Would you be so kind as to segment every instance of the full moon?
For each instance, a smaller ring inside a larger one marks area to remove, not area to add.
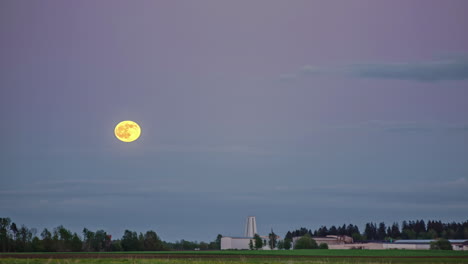
[[[139,125],[135,122],[127,120],[121,122],[116,125],[114,132],[115,132],[115,136],[120,140],[124,142],[130,142],[134,141],[139,138],[139,137],[141,133],[141,129]]]

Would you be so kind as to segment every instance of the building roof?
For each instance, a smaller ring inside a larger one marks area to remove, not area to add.
[[[223,236],[223,238],[227,238],[238,239],[253,239],[253,237],[235,237],[227,236]]]
[[[312,237],[312,239],[317,240],[325,240],[334,241],[339,239],[340,238],[326,237]]]
[[[428,244],[434,241],[437,241],[434,239],[425,240],[423,239],[417,239],[413,240],[397,240],[393,243],[402,244]],[[462,244],[466,242],[468,242],[468,239],[450,239],[449,242],[453,244],[457,244],[461,243]]]

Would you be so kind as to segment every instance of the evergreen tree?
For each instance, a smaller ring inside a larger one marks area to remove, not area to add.
[[[263,246],[263,241],[261,237],[257,234],[255,234],[254,237],[254,246],[256,250],[261,249]]]
[[[284,249],[284,240],[279,240],[277,246],[279,250],[280,248],[280,250]]]
[[[158,236],[155,231],[149,230],[151,231],[147,231],[144,236],[144,246],[143,246],[145,251],[156,251],[163,250],[162,242]]]
[[[291,249],[292,245],[292,239],[285,239],[284,242],[284,249],[288,250]]]
[[[392,234],[388,235],[394,239],[396,239],[400,238],[401,234],[400,232],[398,223],[394,222],[392,225],[391,229],[391,233]]]
[[[129,230],[125,230],[124,234],[121,240],[121,245],[123,250],[126,251],[137,251],[138,249],[138,245],[139,241],[138,240],[138,236],[136,232],[133,232]]]
[[[10,228],[11,221],[10,218],[0,218],[0,243],[1,251],[3,252],[7,252],[9,248],[9,241],[10,239],[8,231]]]
[[[43,247],[44,251],[49,252],[55,251],[54,250],[52,236],[51,232],[46,228],[45,227],[41,234]]]
[[[380,240],[384,240],[386,236],[386,227],[384,222],[381,222],[379,225],[379,227],[377,231],[377,239]]]
[[[269,235],[269,240],[268,244],[270,248],[271,249],[272,249],[276,248],[277,240],[277,236],[273,231],[273,229],[271,229],[271,233]]]
[[[74,233],[71,240],[71,248],[70,246],[71,251],[76,252],[78,252],[82,250],[82,248],[83,244],[81,239],[80,238],[77,233]]]
[[[215,241],[216,245],[216,249],[221,249],[221,241],[222,235],[220,234],[218,234]]]

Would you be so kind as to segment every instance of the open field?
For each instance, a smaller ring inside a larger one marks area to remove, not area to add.
[[[48,259],[44,258],[40,259],[29,259],[7,258],[0,259],[0,264],[234,264],[238,263],[249,264],[356,264],[360,263],[367,264],[408,264],[412,263],[429,264],[464,264],[468,263],[468,259],[452,258],[369,258],[365,259],[361,258],[291,258],[247,258],[240,257],[234,258],[193,259],[191,258],[177,259],[152,259],[130,258],[94,258],[90,259],[86,258],[72,259]]]
[[[185,258],[184,255],[203,256],[228,256],[232,255],[237,256],[244,256],[248,257],[253,256],[296,256],[349,257],[347,256],[356,257],[356,256],[363,257],[457,257],[468,258],[468,251],[455,251],[433,250],[341,250],[336,250],[330,249],[328,250],[314,249],[312,250],[275,250],[271,251],[267,250],[236,250],[214,251],[136,251],[114,252],[101,252],[97,253],[93,252],[88,253],[84,252],[58,252],[54,253],[46,252],[24,253],[0,253],[0,258],[5,255],[18,257],[31,255],[38,256],[40,259],[42,255],[63,258],[69,255],[79,255],[88,256],[92,258],[96,256],[105,257],[116,255],[121,256],[136,255],[144,257],[148,255],[164,257],[171,256],[175,257],[179,256]]]
[[[195,264],[207,263],[208,264],[239,263],[285,263],[289,264],[322,263],[327,263],[332,264],[339,263],[343,264],[350,263],[398,263],[402,264],[411,263],[426,263],[431,264],[454,263],[468,263],[468,252],[454,251],[398,250],[292,250],[288,251],[202,251],[134,252],[82,253],[4,253],[0,254],[0,264],[8,263],[17,264],[62,264],[75,263],[79,264],[84,263],[94,264],[103,263],[115,264],[119,263],[138,264],[174,264],[178,263]]]

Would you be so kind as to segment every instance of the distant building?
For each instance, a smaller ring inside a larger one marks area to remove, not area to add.
[[[244,237],[237,237],[223,236],[221,239],[221,250],[243,250],[250,249],[249,244],[251,241],[253,246],[255,245],[254,236],[257,232],[256,220],[255,216],[249,216],[246,221],[244,232]],[[269,236],[260,236],[264,243],[263,250],[269,250],[270,248],[268,244],[269,240]],[[277,242],[281,238],[277,235]]]
[[[433,240],[421,240],[417,239],[419,240],[397,240],[393,243],[387,243],[383,244],[383,248],[386,249],[423,249],[421,250],[427,249],[425,250],[430,249],[430,243],[437,240],[431,239]],[[449,239],[448,241],[451,243],[453,250],[468,250],[468,239]]]
[[[247,219],[245,227],[245,230],[244,237],[253,237],[257,232],[256,220],[255,216],[249,216]]]
[[[253,237],[229,237],[223,236],[221,239],[221,250],[236,249],[242,250],[245,249],[250,249],[249,244],[251,240],[253,244],[254,242],[254,241]]]
[[[328,235],[325,237],[312,237],[317,243],[319,245],[323,243],[327,244],[328,246],[337,245],[351,244],[353,243],[353,239],[351,237],[347,236],[340,236],[332,235]],[[292,241],[294,246],[297,241],[297,240],[301,238],[300,236],[296,237],[293,237]]]
[[[346,244],[336,244],[328,246],[331,249],[382,249],[380,250],[387,249],[403,249],[422,250],[426,250],[430,249],[430,243],[436,240],[398,240],[392,243],[384,242],[358,243]],[[453,250],[468,250],[468,240],[460,239],[456,240],[448,240],[452,245]]]

